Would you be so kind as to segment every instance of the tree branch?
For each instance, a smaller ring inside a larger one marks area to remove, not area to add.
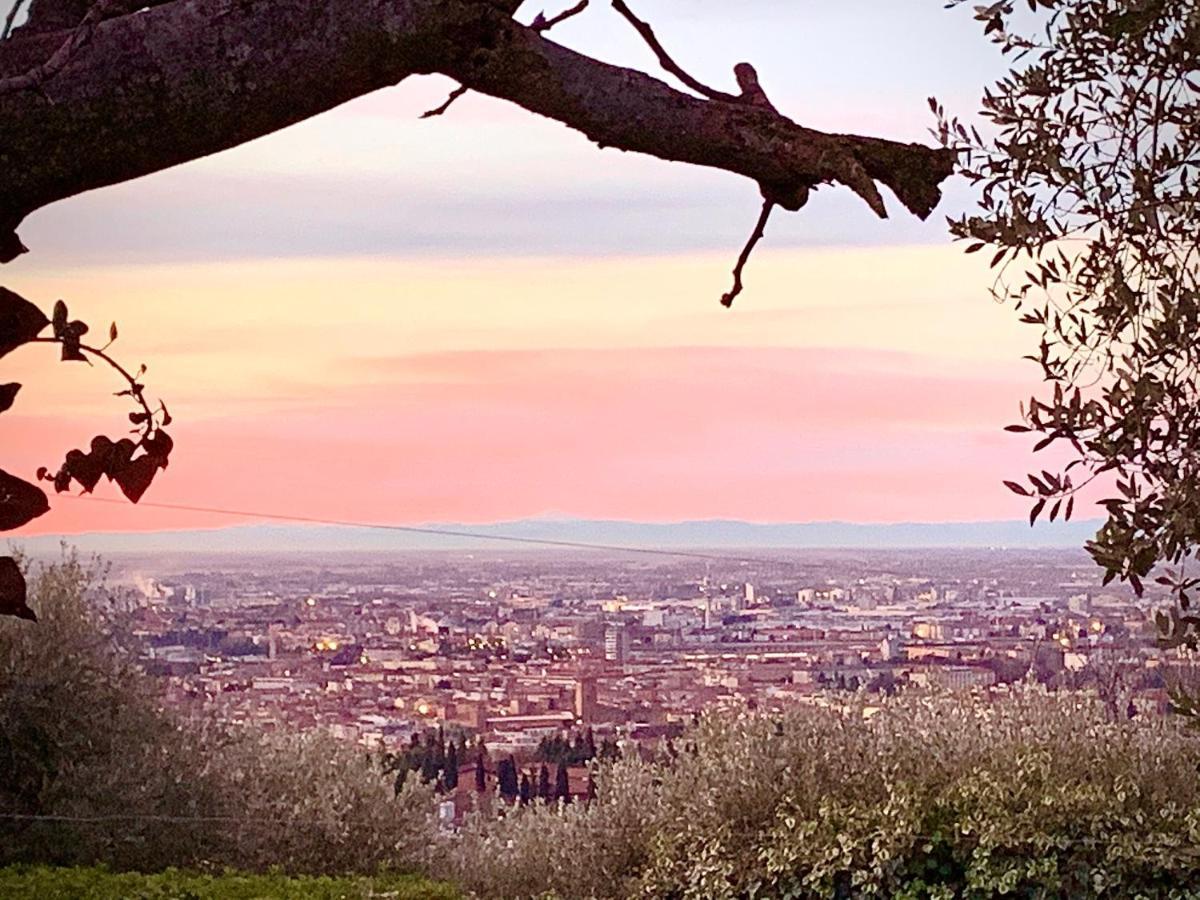
[[[547,18],[543,12],[539,12],[529,27],[539,33],[544,33],[560,23],[585,11],[589,5],[589,0],[580,0],[577,4],[552,17]]]
[[[945,149],[808,130],[760,104],[696,99],[644,73],[604,63],[560,46],[510,18],[520,0],[273,0],[269,3],[222,0],[173,0],[92,24],[84,41],[74,39],[75,31],[10,39],[0,44],[0,73],[12,73],[39,48],[41,64],[67,45],[72,51],[32,85],[26,80],[0,93],[0,256],[5,262],[19,245],[14,230],[33,210],[81,192],[132,179],[244,143],[416,74],[442,73],[470,89],[512,102],[578,130],[599,145],[735,172],[760,184],[765,196],[796,210],[814,184],[836,182],[852,187],[880,214],[884,212],[875,181],[888,185],[911,212],[925,218],[940,198],[939,183],[951,173],[955,156]]]
[[[721,301],[722,305],[728,308],[743,290],[742,275],[745,267],[754,249],[765,233],[765,229],[775,205],[774,201],[767,199],[764,203],[755,227],[739,256],[733,272],[733,285],[730,291],[722,296]]]
[[[71,28],[81,22],[93,4],[94,0],[31,0],[29,14],[21,30],[29,33],[55,31]]]
[[[709,87],[693,77],[674,61],[657,38],[650,25],[636,16],[623,0],[612,0],[612,7],[632,25],[654,53],[661,67],[689,88],[707,98],[727,102],[737,102],[742,98]]]
[[[468,88],[460,85],[452,91],[444,102],[437,107],[431,109],[420,115],[420,118],[424,119],[443,115],[455,101],[468,92]]]
[[[543,12],[539,12],[529,27],[539,33],[544,33],[556,25],[585,11],[589,4],[589,0],[580,0],[576,5],[548,19]],[[468,92],[468,87],[460,86],[453,90],[442,104],[422,114],[420,118],[424,119],[443,115],[455,101]]]

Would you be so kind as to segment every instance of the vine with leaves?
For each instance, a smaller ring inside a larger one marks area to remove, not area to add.
[[[116,372],[126,385],[116,395],[130,398],[136,408],[129,413],[130,434],[115,440],[101,434],[91,439],[89,450],[71,449],[60,466],[38,468],[35,481],[52,484],[56,493],[68,492],[74,482],[85,493],[91,493],[103,477],[113,482],[130,501],[137,504],[161,469],[166,469],[174,443],[166,430],[173,420],[166,406],[160,401],[152,408],[141,380],[147,370],[144,364],[132,373],[112,357],[108,350],[118,338],[117,324],[110,325],[107,342],[98,347],[83,342],[90,329],[84,322],[71,319],[66,302],[57,301],[49,318],[39,307],[10,290],[0,287],[0,359],[20,346],[32,344],[57,344],[62,362],[102,363]],[[0,531],[15,530],[48,512],[51,505],[42,487],[0,469]],[[26,585],[22,568],[14,557],[0,557],[0,613],[36,621],[36,616],[27,604]],[[0,414],[12,408],[22,386],[18,383],[0,384]]]

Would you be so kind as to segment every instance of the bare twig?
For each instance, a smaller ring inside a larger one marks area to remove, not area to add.
[[[445,113],[454,102],[469,90],[464,86],[459,86],[453,90],[445,101],[439,106],[423,113],[420,117],[422,119],[439,116]]]
[[[759,82],[757,72],[753,65],[747,62],[737,63],[733,70],[741,91],[741,100],[755,106],[759,106],[779,114],[777,109],[769,99]]]
[[[683,70],[669,55],[658,40],[649,24],[637,17],[630,9],[623,0],[612,0],[613,8],[625,18],[635,28],[655,54],[662,68],[676,77],[686,86],[709,99],[734,103],[741,102],[743,98],[738,96],[719,91],[705,85]]]
[[[576,5],[550,18],[546,18],[544,12],[539,12],[529,27],[537,33],[544,33],[560,23],[581,13],[588,7],[590,0],[581,0]],[[451,93],[443,104],[422,114],[419,118],[424,119],[443,115],[455,101],[469,91],[465,86],[460,86]]]
[[[769,199],[764,201],[762,209],[754,230],[749,238],[740,255],[733,271],[733,285],[731,291],[722,296],[720,303],[727,308],[731,306],[733,301],[743,290],[742,275],[744,269],[754,248],[764,235],[766,226],[772,211],[776,205],[774,201]]]
[[[583,12],[589,6],[589,0],[581,0],[576,5],[548,19],[543,12],[539,12],[529,27],[534,31],[542,34],[558,24]]]
[[[129,384],[128,393],[141,407],[146,418],[147,435],[156,428],[155,421],[155,415],[144,396],[144,386],[125,368],[106,352],[107,345],[103,348],[98,348],[80,343],[78,349],[82,352],[91,355],[104,362],[113,369]],[[33,339],[30,343],[62,344],[61,338],[53,337],[39,337]]]
[[[0,32],[0,40],[8,38],[12,31],[17,16],[24,5],[26,4],[27,0],[15,0],[14,4],[6,18],[3,28]]]

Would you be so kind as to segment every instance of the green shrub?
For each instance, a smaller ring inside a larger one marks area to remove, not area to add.
[[[1200,743],[1168,721],[1109,724],[1095,702],[1082,694],[1047,695],[1041,688],[1020,686],[1003,699],[908,695],[884,701],[882,708],[804,708],[776,718],[765,715],[709,715],[685,741],[696,746],[673,761],[623,760],[601,774],[598,802],[559,813],[538,807],[498,821],[479,821],[460,839],[449,861],[455,876],[483,897],[521,897],[786,898],[860,897],[927,898],[1200,897]]]
[[[0,896],[10,900],[355,900],[373,898],[393,900],[455,900],[460,896],[452,887],[412,876],[364,877],[288,876],[277,874],[254,875],[237,873],[215,875],[169,870],[157,874],[115,873],[103,868],[58,868],[42,866],[16,866],[0,869]]]
[[[162,706],[152,681],[137,671],[121,628],[120,597],[105,590],[100,572],[70,556],[32,577],[31,602],[41,619],[38,624],[12,619],[0,621],[0,863],[107,864],[115,868],[155,871],[172,866],[211,869],[231,868],[260,871],[276,865],[292,872],[335,873],[418,868],[428,852],[433,828],[429,792],[414,784],[397,796],[378,762],[360,749],[319,735],[274,736],[180,720]]]

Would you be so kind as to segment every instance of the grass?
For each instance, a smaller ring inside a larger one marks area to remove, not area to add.
[[[452,886],[409,875],[364,877],[288,876],[281,874],[204,874],[170,869],[156,874],[113,872],[101,867],[62,868],[43,866],[13,866],[0,869],[0,896],[8,900],[369,900],[457,900],[462,896]]]

